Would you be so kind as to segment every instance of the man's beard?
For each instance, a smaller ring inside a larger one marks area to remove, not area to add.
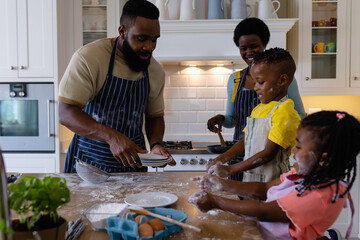
[[[124,41],[123,40],[122,51],[128,64],[131,69],[138,72],[146,70],[150,63],[152,53],[147,51],[141,51],[135,52],[130,46],[126,37]],[[145,60],[140,59],[140,57],[138,57],[142,54],[148,54],[149,56],[149,58]]]

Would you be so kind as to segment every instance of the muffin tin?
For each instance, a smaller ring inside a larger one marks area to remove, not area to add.
[[[154,236],[147,238],[141,238],[138,233],[138,226],[134,219],[140,214],[127,213],[125,218],[113,217],[108,217],[107,222],[106,229],[109,235],[111,240],[119,239],[130,240],[160,240],[166,237],[171,234],[175,233],[181,230],[181,227],[175,224],[164,221],[162,221],[164,225],[165,229],[160,231],[154,231]],[[169,217],[173,219],[181,222],[185,222],[187,218],[187,214],[185,212],[177,210],[170,208],[153,208],[151,209],[147,209],[151,212],[161,215]],[[145,223],[145,218],[142,217],[140,220],[140,224]],[[149,220],[149,221],[155,217],[150,216],[146,216]]]

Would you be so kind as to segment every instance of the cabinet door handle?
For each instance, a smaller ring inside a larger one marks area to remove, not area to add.
[[[311,79],[309,77],[305,77],[306,82],[307,81]]]
[[[23,70],[27,69],[27,67],[25,66],[20,66],[20,69]]]
[[[354,80],[357,80],[360,79],[356,76],[354,76]]]
[[[16,70],[18,68],[15,66],[10,66],[10,70]]]

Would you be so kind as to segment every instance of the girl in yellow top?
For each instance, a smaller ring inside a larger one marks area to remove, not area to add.
[[[226,177],[240,172],[244,172],[244,177],[243,181],[257,181],[266,182],[274,179],[278,177],[289,170],[289,156],[291,149],[296,144],[296,130],[300,121],[300,117],[294,108],[294,102],[287,98],[287,90],[293,78],[296,68],[294,60],[286,50],[278,48],[272,48],[256,56],[250,70],[251,77],[255,80],[254,90],[255,90],[261,103],[253,109],[251,115],[247,120],[244,137],[230,149],[213,160],[208,166],[208,173],[222,177]],[[245,160],[234,165],[228,166],[222,164],[245,152]]]

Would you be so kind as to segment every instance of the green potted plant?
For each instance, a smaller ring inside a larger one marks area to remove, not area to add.
[[[16,183],[11,183],[8,185],[9,197],[9,207],[18,214],[18,220],[13,220],[12,225],[14,232],[14,239],[23,239],[32,238],[32,232],[37,230],[42,240],[49,239],[53,240],[58,239],[64,240],[65,236],[66,226],[66,220],[60,217],[57,211],[59,207],[69,202],[70,200],[70,192],[66,184],[66,180],[58,177],[53,177],[47,176],[41,180],[35,177],[30,176],[26,176]]]

